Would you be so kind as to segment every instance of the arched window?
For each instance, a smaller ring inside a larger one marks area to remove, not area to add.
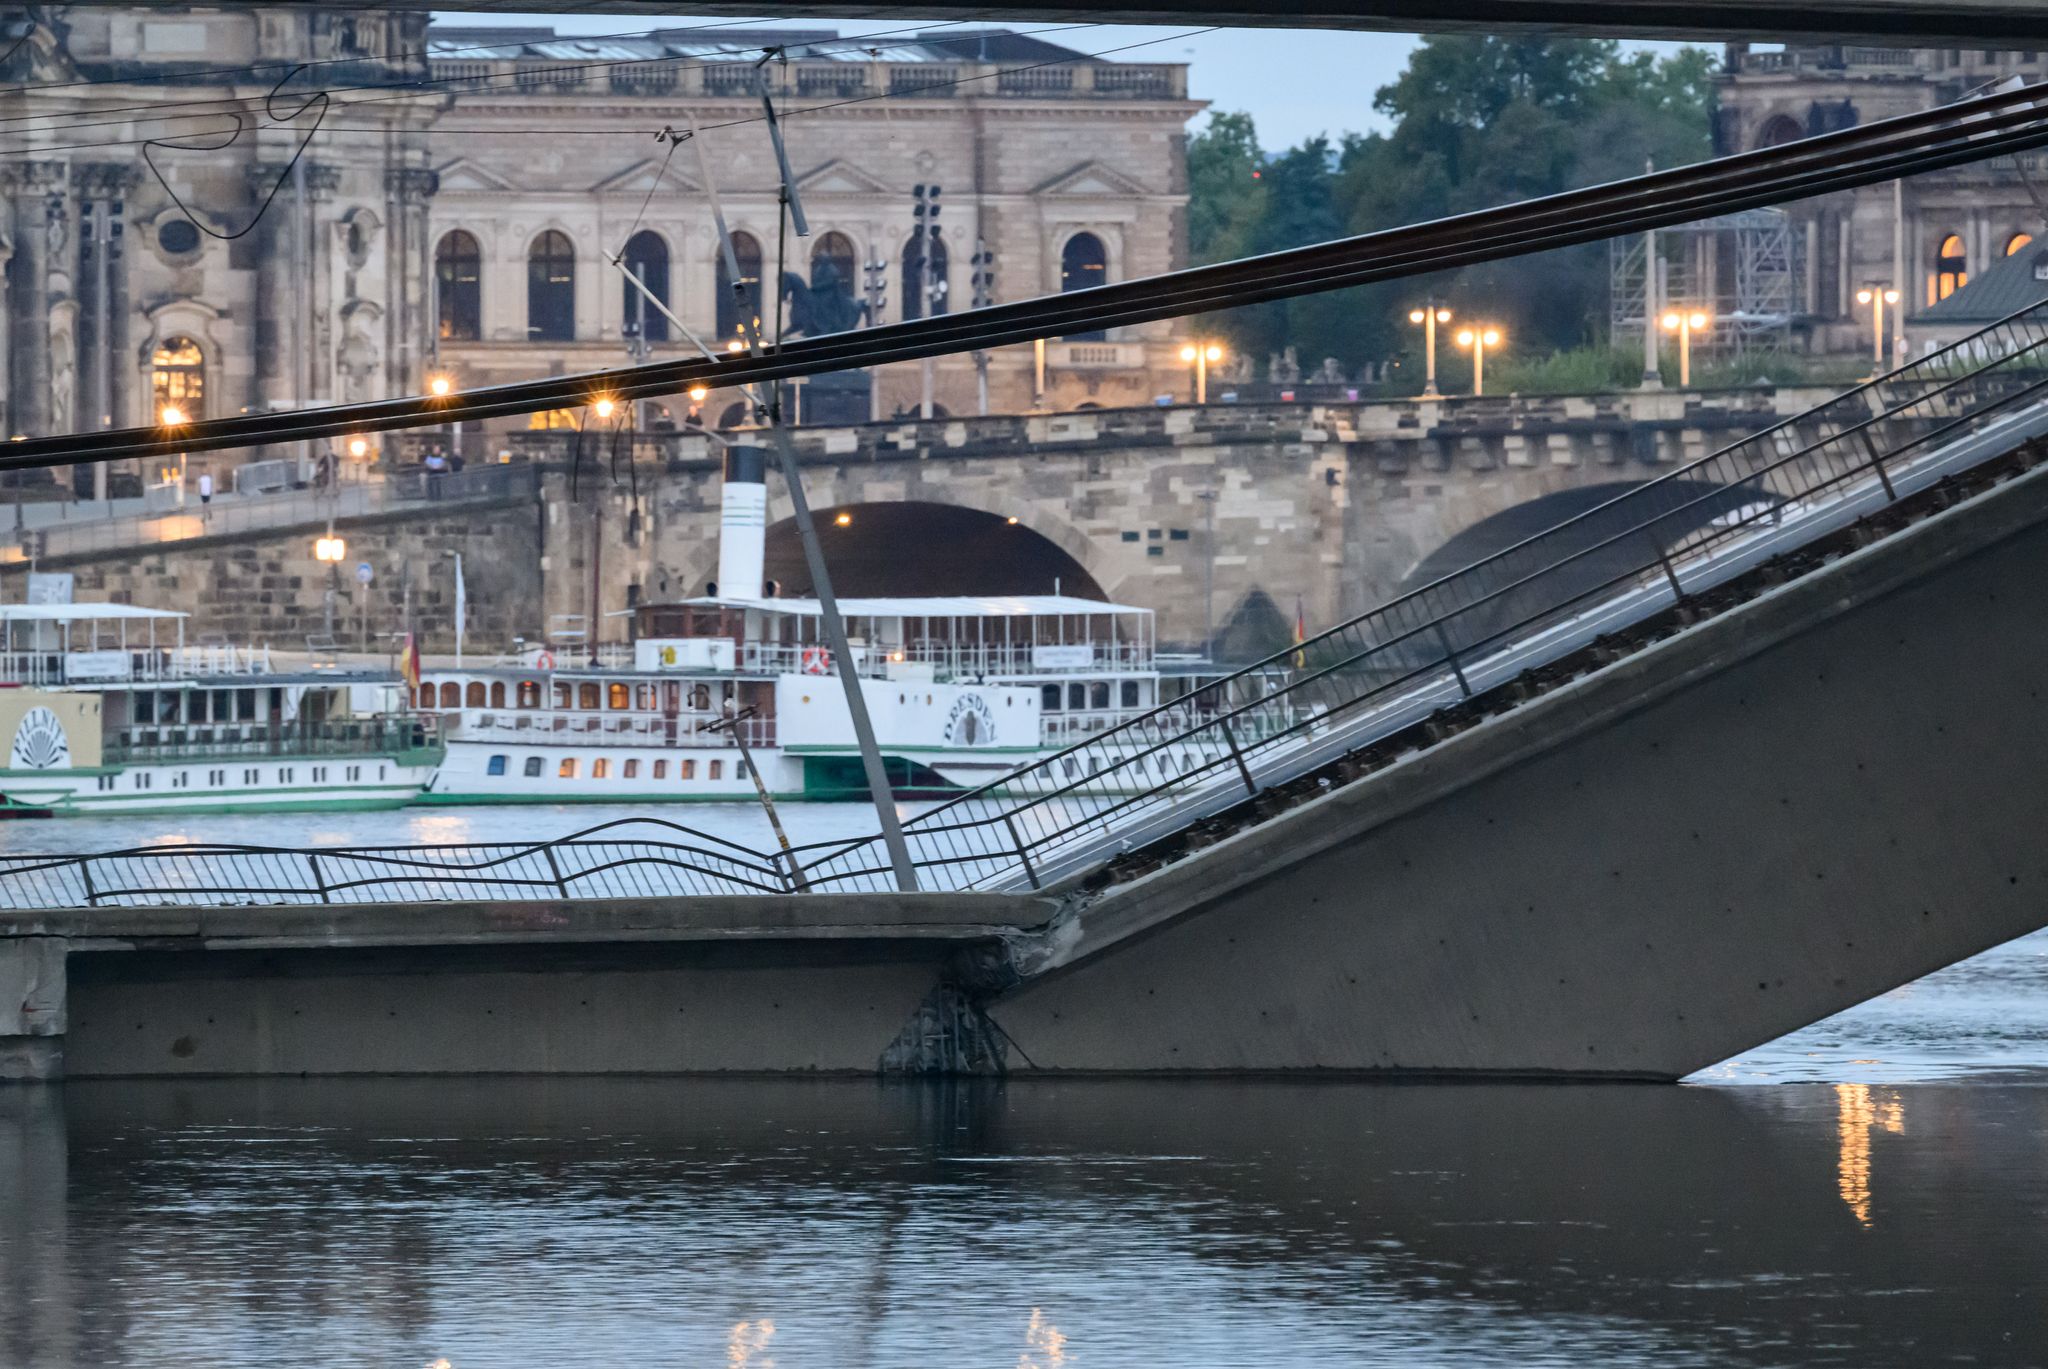
[[[858,292],[860,269],[854,246],[850,239],[838,232],[828,232],[819,237],[811,254],[811,283],[815,287],[825,283],[825,268],[829,268],[833,285],[839,294],[848,299],[854,299]]]
[[[481,338],[481,313],[480,294],[481,252],[477,239],[467,231],[456,230],[445,235],[437,245],[435,257],[436,300],[439,339],[446,341],[475,341]]]
[[[761,310],[760,282],[762,269],[762,249],[757,239],[745,232],[735,232],[730,237],[740,273],[740,290],[736,290],[729,273],[722,248],[716,255],[717,336],[722,341],[742,337],[745,329],[757,331]]]
[[[453,682],[444,682],[439,687],[440,707],[451,709],[461,707],[461,698],[459,686]]]
[[[1101,239],[1092,233],[1081,232],[1072,236],[1062,249],[1061,268],[1061,291],[1066,292],[1091,288],[1107,283],[1107,253]],[[1102,330],[1066,335],[1072,341],[1101,341],[1106,336]]]
[[[2014,233],[2006,243],[2004,251],[2005,256],[2014,255],[2031,244],[2034,235],[2024,231]]]
[[[653,231],[643,231],[634,235],[626,244],[623,264],[627,272],[637,277],[661,304],[670,305],[670,255],[665,241]],[[669,341],[668,319],[646,299],[642,292],[630,283],[624,283],[624,332],[627,337],[639,336],[650,342]]]
[[[174,336],[164,340],[152,353],[152,396],[156,419],[160,418],[165,410],[175,408],[189,423],[205,416],[205,370],[203,352],[191,338]]]
[[[566,341],[575,337],[575,255],[573,246],[567,236],[559,231],[548,230],[535,239],[529,252],[527,336],[529,340]]]
[[[1967,253],[1962,238],[1951,233],[1943,238],[1939,247],[1930,284],[1929,304],[1945,299],[1966,285],[1968,281]]]
[[[474,708],[481,708],[485,706],[487,694],[486,687],[482,681],[470,681],[466,688],[465,707]]]
[[[1800,121],[1788,115],[1779,114],[1766,121],[1759,131],[1755,147],[1762,149],[1780,146],[1802,139],[1806,136],[1806,129]]]
[[[493,681],[489,688],[489,706],[496,708],[503,708],[506,704],[507,691],[503,681]]]
[[[923,236],[914,233],[904,246],[901,277],[901,320],[908,321],[925,317]],[[930,263],[933,289],[931,315],[937,316],[949,313],[948,292],[942,288],[946,284],[949,260],[947,245],[942,230],[934,229],[931,238]]]

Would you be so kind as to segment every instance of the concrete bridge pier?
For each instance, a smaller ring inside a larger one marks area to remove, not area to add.
[[[31,936],[0,938],[0,1080],[36,1081],[61,1077],[67,1002],[66,967],[67,941],[56,937]]]

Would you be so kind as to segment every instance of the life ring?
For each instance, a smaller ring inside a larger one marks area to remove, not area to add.
[[[802,656],[802,672],[809,675],[823,675],[829,670],[829,655],[825,648],[819,646],[805,647]]]
[[[556,663],[554,655],[551,650],[543,649],[536,656],[535,668],[542,670],[552,670]]]

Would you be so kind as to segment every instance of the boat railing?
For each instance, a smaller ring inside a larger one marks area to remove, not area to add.
[[[1041,737],[1044,744],[1051,746],[1068,746],[1111,731],[1135,719],[1158,711],[1149,707],[1119,708],[1044,713],[1041,718]],[[1276,731],[1292,725],[1293,718],[1283,710],[1258,714],[1240,730],[1244,737],[1262,739]],[[1204,720],[1200,706],[1190,708],[1189,722],[1198,724]]]
[[[675,746],[737,746],[730,727],[715,715],[692,715],[673,717],[547,711],[463,710],[450,734],[466,741],[498,741],[539,745],[569,744]],[[776,742],[774,719],[755,717],[740,724],[748,746],[772,747]]]
[[[205,645],[176,648],[111,648],[92,650],[19,650],[0,652],[0,678],[13,683],[50,687],[268,675],[273,671],[268,647],[242,647],[227,645]]]
[[[128,764],[220,758],[374,756],[437,748],[441,743],[439,720],[432,714],[388,715],[321,721],[160,724],[137,724],[107,729],[102,756],[107,764]]]
[[[933,639],[912,641],[902,648],[902,657],[911,662],[931,665],[940,676],[963,677],[1010,676],[1061,676],[1079,673],[1102,672],[1126,673],[1151,671],[1153,664],[1151,647],[1131,642],[1074,643],[1056,648],[1015,643],[974,643]]]

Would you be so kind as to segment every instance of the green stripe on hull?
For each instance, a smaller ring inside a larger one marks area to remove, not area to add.
[[[758,804],[758,796],[751,791],[704,795],[647,793],[607,794],[507,794],[425,793],[413,802],[417,807],[552,804],[724,803],[731,804]],[[773,802],[799,802],[817,797],[808,793],[771,793]]]

